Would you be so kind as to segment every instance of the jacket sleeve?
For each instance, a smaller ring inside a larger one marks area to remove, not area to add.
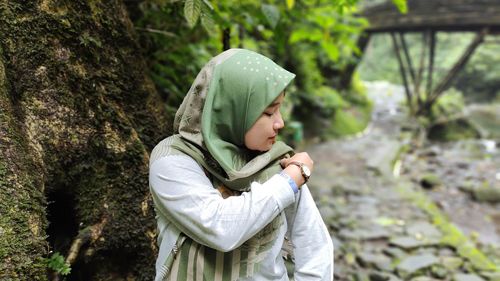
[[[334,250],[331,238],[312,197],[307,185],[303,185],[297,194],[295,203],[286,209],[288,225],[287,235],[293,247],[293,253],[295,266],[294,277],[296,281],[313,280],[329,281],[333,280],[334,268]]]
[[[256,182],[252,183],[250,192],[245,192],[238,196],[232,196],[224,199],[219,192],[214,188],[201,167],[191,157],[183,155],[161,157],[150,166],[149,182],[157,214],[165,217],[188,236],[199,243],[223,252],[231,251],[249,239],[269,223],[282,211],[295,200],[295,196],[287,181],[279,175],[274,176],[262,184]]]

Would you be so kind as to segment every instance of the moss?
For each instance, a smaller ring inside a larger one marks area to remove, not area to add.
[[[468,120],[464,119],[455,119],[434,124],[429,128],[428,133],[428,139],[436,141],[456,141],[466,139],[470,139],[479,138],[480,134],[476,127],[469,122]]]
[[[410,186],[400,184],[397,189],[402,195],[427,213],[432,220],[433,224],[439,228],[443,235],[441,242],[454,248],[461,257],[467,260],[472,266],[475,271],[485,271],[500,272],[500,265],[493,262],[475,246],[473,242],[466,236],[455,226],[447,218],[440,210],[424,193],[413,190]]]
[[[2,111],[0,117],[0,237],[0,279],[6,277],[22,280],[45,280],[45,268],[40,258],[45,254],[46,244],[44,240],[44,229],[47,223],[44,217],[44,210],[45,202],[41,189],[42,185],[35,165],[26,157],[27,147],[20,132],[16,128],[21,127],[12,117],[12,110],[6,95],[7,91],[6,84],[2,83],[0,87],[0,107]],[[0,55],[0,65],[2,60]]]
[[[102,280],[111,275],[149,281],[154,273],[155,248],[151,246],[154,236],[155,224],[153,212],[148,200],[147,163],[148,152],[168,131],[163,107],[144,71],[145,66],[126,18],[121,12],[123,8],[119,2],[93,1],[46,1],[42,2],[45,8],[39,11],[39,2],[28,1],[0,7],[0,46],[4,48],[6,80],[10,81],[11,88],[0,95],[0,122],[16,144],[12,149],[20,157],[19,161],[3,157],[6,150],[2,147],[0,164],[10,168],[6,170],[20,179],[16,188],[2,188],[0,192],[1,207],[18,217],[0,221],[6,235],[0,236],[0,263],[0,275],[17,271],[18,279],[33,280],[46,278],[41,260],[47,248],[45,240],[44,197],[41,187],[45,187],[47,193],[57,190],[64,190],[74,195],[76,225],[82,224],[82,229],[108,218],[101,237],[84,247],[91,247],[87,259],[78,259],[74,273],[91,272],[84,276],[86,280]],[[25,163],[22,170],[13,170],[9,163]],[[0,179],[5,186],[13,186],[2,175]],[[8,192],[15,193],[19,201],[12,201]],[[30,175],[22,171],[37,171]],[[5,111],[12,105],[12,112]],[[70,241],[75,237],[64,237]],[[37,237],[29,240],[28,235]]]

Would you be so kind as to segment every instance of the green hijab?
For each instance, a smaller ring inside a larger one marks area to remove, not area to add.
[[[253,181],[264,181],[280,171],[279,160],[286,155],[294,153],[290,147],[279,141],[275,143],[269,151],[261,153],[248,150],[244,144],[245,133],[249,130],[265,110],[293,80],[295,74],[287,71],[265,56],[246,49],[230,49],[215,57],[206,64],[197,76],[176,114],[173,131],[179,133],[173,136],[172,147],[192,157],[210,173],[217,181],[234,190],[247,191]]]

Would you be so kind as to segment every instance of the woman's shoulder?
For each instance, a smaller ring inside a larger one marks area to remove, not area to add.
[[[151,162],[151,168],[154,164],[156,166],[158,165],[172,167],[172,168],[177,167],[199,167],[201,168],[199,164],[190,156],[186,154],[173,154],[169,155],[161,156],[153,162]]]

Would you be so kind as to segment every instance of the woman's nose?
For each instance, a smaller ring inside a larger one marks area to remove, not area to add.
[[[273,129],[275,130],[279,130],[283,128],[284,126],[284,121],[280,113],[278,113],[276,118],[273,124]]]

